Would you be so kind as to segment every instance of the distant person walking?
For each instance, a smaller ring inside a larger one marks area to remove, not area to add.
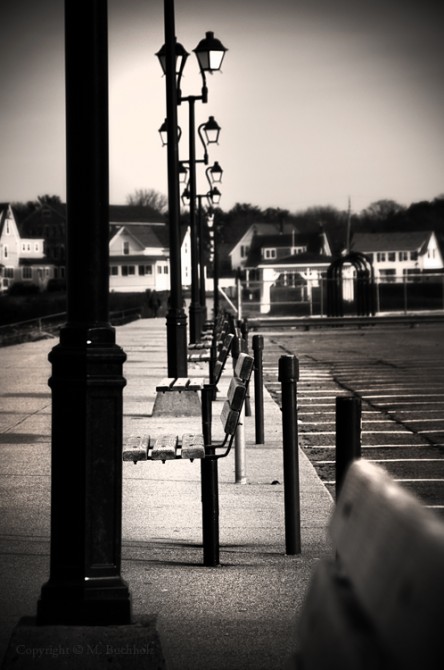
[[[155,318],[158,316],[158,313],[162,303],[160,298],[156,292],[157,291],[153,291],[150,296],[149,301],[149,306],[152,311]]]

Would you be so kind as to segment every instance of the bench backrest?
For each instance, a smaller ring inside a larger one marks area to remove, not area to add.
[[[383,468],[359,459],[348,470],[329,529],[338,559],[335,564],[320,566],[313,579],[301,620],[301,653],[307,668],[312,667],[304,654],[316,654],[315,649],[324,650],[326,662],[315,667],[349,667],[355,670],[378,667],[412,669],[435,667],[433,659],[444,659],[444,522],[392,479]],[[328,642],[322,639],[322,631],[327,634]],[[345,616],[348,607],[349,617]],[[347,666],[346,655],[350,661]]]
[[[221,414],[221,420],[226,434],[233,436],[236,431],[246,396],[250,379],[254,364],[254,358],[245,353],[241,353],[237,359],[234,371],[234,375],[231,379],[227,394],[227,398],[224,403]]]
[[[213,375],[214,379],[214,384],[217,384],[219,381],[225,366],[234,338],[234,334],[228,332],[225,336],[218,354],[214,367]]]

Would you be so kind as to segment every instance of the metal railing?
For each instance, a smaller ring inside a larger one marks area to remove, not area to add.
[[[308,278],[303,281],[300,277],[282,276],[272,281],[242,281],[237,301],[241,306],[242,316],[247,318],[265,316],[323,317],[328,315],[327,297],[328,293],[328,278]],[[413,311],[433,311],[444,310],[444,274],[421,274],[422,275],[391,276],[387,278],[377,278],[373,285],[375,312],[380,313],[397,313],[406,314]],[[356,314],[356,280],[350,277],[342,279],[342,291],[345,316]]]

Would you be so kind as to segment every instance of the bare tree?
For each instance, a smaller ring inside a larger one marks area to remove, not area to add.
[[[127,204],[131,206],[148,206],[155,210],[161,214],[165,214],[168,206],[168,197],[153,189],[137,189],[134,193],[127,196]]]

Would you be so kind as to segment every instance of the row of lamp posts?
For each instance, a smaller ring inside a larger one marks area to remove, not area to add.
[[[159,130],[163,146],[168,146],[168,167],[170,226],[170,242],[172,237],[177,241],[180,236],[180,221],[178,195],[179,183],[187,184],[182,196],[183,203],[189,205],[191,240],[191,300],[189,310],[189,340],[194,343],[199,339],[206,316],[205,280],[202,200],[206,199],[210,208],[218,204],[221,196],[217,184],[221,182],[223,170],[217,162],[205,170],[210,189],[206,194],[197,194],[196,164],[202,163],[207,166],[209,162],[207,148],[210,144],[217,144],[221,129],[213,116],[198,127],[198,134],[203,146],[204,153],[203,158],[196,158],[196,141],[195,102],[208,103],[208,90],[206,82],[206,73],[219,71],[227,48],[209,31],[193,51],[197,55],[202,81],[201,95],[182,96],[181,81],[188,53],[175,37],[173,0],[165,0],[165,43],[156,54],[166,78],[167,98],[167,117]],[[179,160],[178,144],[181,136],[181,130],[177,123],[177,110],[169,108],[168,90],[172,89],[171,78],[174,82],[176,107],[187,101],[189,109],[189,154],[187,160]],[[186,345],[179,353],[180,360],[170,366],[170,358],[177,358],[178,352],[177,347],[178,337],[168,338],[168,375],[173,376],[184,376],[186,372]],[[170,265],[180,269],[180,245],[170,243]],[[175,293],[179,292],[182,306],[182,287],[178,288],[178,282],[171,281],[170,305],[178,305],[178,297]],[[168,62],[168,55],[173,51],[173,64]],[[174,354],[169,351],[170,338],[175,350]],[[167,330],[174,319],[167,316]],[[171,144],[175,146],[175,151],[171,149]],[[175,159],[169,160],[174,153]]]
[[[108,35],[107,0],[65,0],[66,141],[67,153],[67,321],[60,334],[60,342],[50,351],[52,402],[51,452],[51,514],[50,575],[41,588],[36,620],[38,625],[123,625],[131,622],[131,598],[128,586],[121,575],[123,391],[126,381],[123,376],[124,351],[116,343],[115,332],[109,321],[109,149],[108,126]],[[168,377],[187,376],[186,318],[183,308],[181,278],[177,102],[183,101],[179,86],[186,58],[176,41],[174,26],[174,0],[164,0],[165,26],[164,69],[166,76],[168,143],[168,197],[170,228],[170,300],[167,322]],[[203,78],[202,96],[188,98],[191,113],[195,100],[207,101],[205,73],[219,70],[226,50],[210,32],[195,50]],[[191,200],[195,211],[197,194],[190,178]],[[82,40],[78,39],[78,25],[84,28]],[[195,163],[190,155],[190,168],[195,169]]]

